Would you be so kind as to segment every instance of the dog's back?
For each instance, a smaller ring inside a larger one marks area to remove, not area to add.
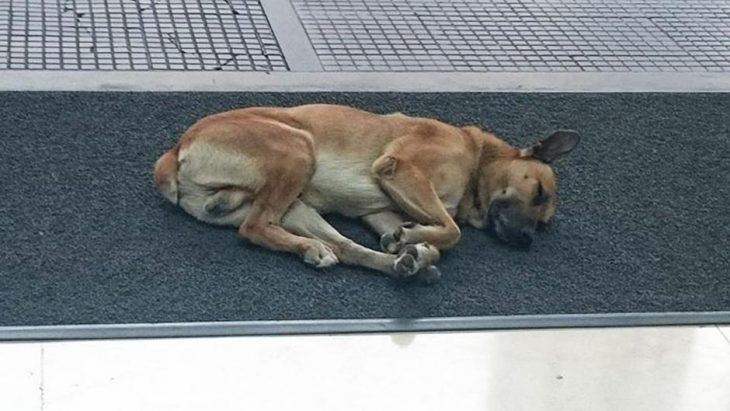
[[[216,224],[240,225],[245,217],[242,213],[231,214],[232,211],[243,206],[246,200],[252,200],[267,179],[276,178],[269,168],[276,164],[290,168],[298,168],[301,175],[306,176],[307,183],[301,193],[302,199],[321,212],[337,212],[348,215],[357,216],[389,208],[391,201],[380,189],[371,176],[372,163],[382,152],[383,148],[392,138],[392,119],[344,106],[328,105],[307,105],[289,108],[257,107],[211,115],[198,121],[185,132],[176,146],[164,153],[155,163],[154,178],[156,189],[171,202],[180,206],[198,219]],[[322,124],[329,124],[335,127],[325,128]],[[354,126],[343,130],[344,125]]]

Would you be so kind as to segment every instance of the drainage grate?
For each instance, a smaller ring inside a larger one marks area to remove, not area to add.
[[[227,70],[264,71],[287,70],[288,68],[259,0],[11,0],[0,5],[0,69],[87,70]]]
[[[730,71],[730,3],[724,0],[537,0],[402,0],[396,2],[380,0],[292,0],[325,69],[337,71],[656,71]]]

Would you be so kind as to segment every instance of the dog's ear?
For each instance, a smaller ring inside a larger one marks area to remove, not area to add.
[[[531,147],[521,150],[521,156],[526,157],[530,157],[538,159],[546,163],[550,163],[573,150],[577,145],[580,140],[580,136],[576,131],[570,130],[556,130],[546,138],[540,141]]]

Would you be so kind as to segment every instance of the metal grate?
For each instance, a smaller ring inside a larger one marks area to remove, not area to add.
[[[10,0],[0,5],[0,69],[88,70],[229,70],[262,71],[287,70],[287,65],[259,0]]]
[[[325,70],[338,71],[667,71],[730,71],[730,2],[722,0],[400,0],[396,2],[380,0],[292,0]]]

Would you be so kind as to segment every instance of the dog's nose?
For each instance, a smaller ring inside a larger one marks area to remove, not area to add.
[[[520,231],[520,233],[518,239],[519,244],[524,247],[529,247],[533,241],[533,232],[528,229],[524,229]]]

